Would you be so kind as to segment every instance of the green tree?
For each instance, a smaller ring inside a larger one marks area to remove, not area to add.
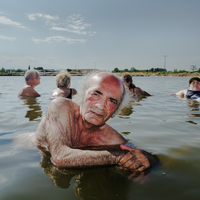
[[[191,65],[190,70],[194,71],[192,72],[197,71],[197,69],[196,65]]]
[[[67,69],[68,73],[69,72],[73,71],[71,69]]]
[[[1,72],[5,73],[6,72],[4,67],[3,69],[2,67]]]
[[[16,72],[23,72],[23,70],[19,69],[17,69]]]
[[[114,72],[119,72],[119,70],[120,69],[116,68],[115,67]]]
[[[129,72],[129,70],[128,69],[124,69],[124,72]]]
[[[35,70],[44,70],[43,67],[36,67],[38,68],[34,67]]]
[[[133,66],[130,70],[130,72],[136,72],[136,70]]]

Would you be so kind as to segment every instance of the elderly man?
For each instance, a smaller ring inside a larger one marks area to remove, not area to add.
[[[118,164],[122,169],[126,169],[142,171],[152,166],[156,161],[156,157],[145,151],[126,146],[127,140],[120,134],[105,122],[114,115],[120,109],[125,93],[125,89],[123,84],[120,79],[111,73],[105,72],[98,72],[98,73],[91,75],[83,85],[82,93],[79,94],[82,98],[76,97],[80,100],[79,105],[74,102],[66,98],[59,97],[51,101],[48,107],[45,115],[38,127],[34,135],[34,142],[37,147],[44,152],[49,152],[55,166],[59,167],[72,168],[87,167],[107,165]],[[117,146],[121,148],[110,149],[110,146]],[[106,149],[101,148],[101,150],[97,149],[97,147],[106,147]]]
[[[41,95],[37,93],[34,88],[38,85],[40,84],[40,78],[39,74],[37,70],[29,70],[27,71],[26,72],[24,76],[25,80],[26,83],[23,86],[19,92],[18,97],[38,97]]]
[[[200,78],[196,77],[192,77],[189,81],[189,91],[188,89],[184,89],[176,93],[176,95],[182,97],[186,97],[188,99],[194,99],[198,101],[200,101]]]

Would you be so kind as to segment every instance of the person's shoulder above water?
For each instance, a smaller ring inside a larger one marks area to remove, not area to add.
[[[199,101],[200,101],[200,78],[198,77],[193,77],[189,79],[189,89],[185,89],[178,91],[180,92],[175,93],[175,95],[176,95],[183,98],[191,99],[195,99]]]
[[[36,91],[34,88],[29,85],[25,84],[21,89],[19,92],[18,97],[40,97],[40,94],[37,92]]]
[[[55,89],[54,89],[51,94],[50,99],[53,99],[59,97],[63,97],[67,98],[72,99],[72,96],[78,93],[77,92],[74,88],[66,88],[60,87]]]
[[[135,86],[134,91],[137,96],[152,96],[147,92],[138,87],[136,87]]]
[[[181,90],[178,92],[174,94],[181,97],[185,97],[187,93],[188,89],[184,89],[182,90]]]
[[[25,85],[23,85],[18,94],[18,97],[39,97],[40,95],[34,88],[38,85],[40,84],[40,79],[39,72],[36,70],[30,70],[26,71],[26,72],[24,76],[25,80]]]
[[[147,92],[143,90],[139,87],[136,87],[135,83],[134,85],[133,83],[132,76],[129,74],[127,73],[122,75],[122,79],[128,93],[134,97],[142,96],[146,97],[144,96],[150,96],[152,95]]]

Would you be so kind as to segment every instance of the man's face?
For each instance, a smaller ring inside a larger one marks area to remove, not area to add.
[[[98,75],[97,73],[90,81],[90,85],[88,89],[86,90],[83,103],[81,106],[81,112],[84,123],[85,122],[88,124],[98,126],[104,125],[105,123],[112,115],[117,108],[119,104],[123,94],[123,87],[120,81],[115,77],[110,75],[105,76],[104,74]]]
[[[38,74],[34,77],[36,85],[40,84],[40,76]]]
[[[193,80],[190,84],[189,86],[190,90],[195,91],[200,91],[200,82],[196,80]]]

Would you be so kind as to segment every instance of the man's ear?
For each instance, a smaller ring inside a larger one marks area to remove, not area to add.
[[[31,74],[30,80],[33,80],[35,77],[32,75]]]

